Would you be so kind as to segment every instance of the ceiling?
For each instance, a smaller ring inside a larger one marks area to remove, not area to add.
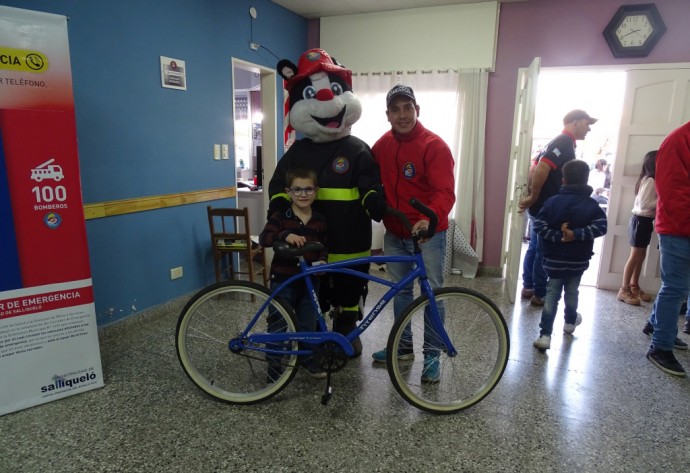
[[[332,16],[389,11],[427,7],[478,3],[497,0],[317,0],[273,0],[271,1],[303,17],[310,19]],[[521,2],[529,0],[498,0],[502,3]]]

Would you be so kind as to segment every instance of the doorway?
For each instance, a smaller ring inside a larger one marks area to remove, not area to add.
[[[577,142],[576,158],[587,162],[592,170],[599,159],[605,159],[612,173],[615,166],[618,142],[618,135],[623,107],[626,79],[626,70],[598,69],[582,69],[542,68],[539,73],[534,124],[532,138],[532,151],[531,156],[535,156],[537,152],[562,131],[562,118],[569,110],[582,109],[599,120],[592,127],[585,140]],[[597,286],[601,254],[604,238],[597,238],[594,243],[594,253],[589,268],[582,277],[581,284],[588,286]],[[602,203],[602,208],[608,212],[608,204]],[[605,193],[606,199],[610,198],[610,188]],[[612,179],[610,187],[617,185]]]
[[[268,193],[263,191],[263,184],[268,182],[273,174],[277,163],[277,91],[275,70],[233,58],[232,63],[233,81],[233,112],[235,180],[237,187],[237,206],[250,208],[250,230],[252,234],[258,234],[264,226],[266,209],[268,208]]]

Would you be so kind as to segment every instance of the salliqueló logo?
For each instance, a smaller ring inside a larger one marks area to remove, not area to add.
[[[0,70],[7,70],[23,72],[38,73],[42,73],[48,70],[48,59],[42,52],[31,50],[25,50],[0,46]]]
[[[79,386],[96,379],[98,375],[93,371],[84,369],[78,372],[74,372],[61,375],[52,375],[52,383],[41,387],[41,393],[48,393],[59,390],[68,390]]]

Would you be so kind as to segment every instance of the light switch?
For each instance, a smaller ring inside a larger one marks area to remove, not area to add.
[[[221,158],[221,148],[220,144],[214,144],[214,152],[213,154],[214,160],[220,160]]]
[[[229,159],[229,145],[227,144],[222,144],[221,147],[222,153],[221,151],[222,157],[222,159],[226,160]]]

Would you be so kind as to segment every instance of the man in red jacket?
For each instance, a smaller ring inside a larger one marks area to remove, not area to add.
[[[397,85],[388,92],[386,100],[387,107],[386,115],[392,129],[384,134],[371,149],[374,159],[379,166],[386,199],[387,206],[398,209],[405,213],[412,225],[412,233],[428,229],[429,221],[408,203],[413,197],[432,209],[439,218],[435,234],[431,239],[424,241],[423,255],[431,287],[437,289],[443,287],[443,265],[446,243],[446,231],[448,227],[448,216],[455,202],[454,161],[448,146],[440,137],[428,130],[417,120],[420,110],[412,88],[404,85]],[[384,251],[386,255],[412,255],[413,247],[410,233],[394,216],[385,216],[383,221],[386,229],[384,240]],[[425,343],[422,382],[438,382],[440,378],[439,351]],[[413,287],[412,283],[394,298],[394,317],[399,317],[404,309],[413,300]],[[401,263],[388,263],[387,268],[392,278],[397,281],[401,279],[412,269],[411,264]],[[374,362],[386,363],[386,349],[373,353]],[[414,352],[399,350],[398,357],[403,360],[414,359]],[[425,341],[430,334],[425,333]]]
[[[649,319],[653,329],[651,344],[646,356],[653,364],[663,371],[676,376],[686,376],[685,370],[672,353],[678,330],[678,317],[681,306],[690,291],[690,212],[690,121],[669,134],[660,146],[657,154],[655,182],[658,197],[655,220],[655,229],[659,236],[661,280],[662,284]]]

